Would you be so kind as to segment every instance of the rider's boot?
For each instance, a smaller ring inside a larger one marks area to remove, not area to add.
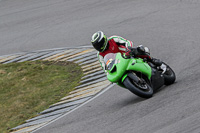
[[[166,70],[167,66],[159,59],[154,58],[150,56],[150,51],[148,47],[144,47],[143,45],[139,45],[137,48],[137,51],[140,53],[142,53],[149,56],[149,59],[146,60],[149,60],[153,65],[153,67],[160,69],[164,72],[162,72],[163,74]]]
[[[162,70],[163,72],[161,73],[165,73],[165,72],[167,68],[167,67],[160,59],[152,58],[152,61],[151,61],[156,67],[157,68]]]
[[[157,66],[159,67],[163,64],[161,60],[159,59],[153,58],[152,56],[152,63]]]

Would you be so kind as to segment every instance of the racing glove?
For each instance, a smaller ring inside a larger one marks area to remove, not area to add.
[[[125,54],[126,57],[131,57],[135,55],[136,49],[129,46],[126,51]]]

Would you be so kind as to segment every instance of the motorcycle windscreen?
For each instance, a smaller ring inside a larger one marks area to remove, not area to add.
[[[106,65],[106,69],[109,70],[113,69],[112,68],[115,63],[115,59],[117,54],[111,53],[107,54],[104,58],[104,61]]]

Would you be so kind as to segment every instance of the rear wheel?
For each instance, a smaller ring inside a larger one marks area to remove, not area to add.
[[[165,85],[169,85],[174,83],[176,79],[176,76],[173,70],[165,63],[164,63],[167,67],[166,72],[163,74],[164,78]]]
[[[128,75],[123,82],[124,86],[128,89],[133,93],[138,96],[144,98],[149,98],[153,96],[153,90],[151,86],[142,78],[137,77],[137,76],[132,73],[129,73]]]

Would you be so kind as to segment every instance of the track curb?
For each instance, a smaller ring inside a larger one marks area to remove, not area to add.
[[[100,66],[96,57],[96,51],[90,46],[82,46],[78,48],[71,47],[57,48],[44,50],[40,50],[31,52],[25,52],[7,55],[0,56],[0,64],[4,64],[16,62],[31,61],[39,60],[70,61],[78,64],[82,67],[84,74],[81,81],[79,86],[75,87],[77,88],[67,96],[62,98],[59,102],[52,105],[47,109],[39,113],[39,115],[33,118],[28,120],[23,124],[16,127],[12,129],[14,133],[22,133],[33,132],[63,117],[77,109],[102,94],[112,86],[110,82],[106,78],[106,76]]]

